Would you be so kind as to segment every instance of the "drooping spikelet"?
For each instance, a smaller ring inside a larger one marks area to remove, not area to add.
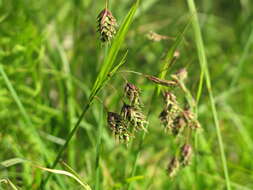
[[[184,165],[182,166],[187,166],[190,162],[192,154],[192,149],[191,145],[187,144],[185,144],[181,147],[180,154],[180,164]]]
[[[180,108],[178,103],[176,100],[176,96],[170,92],[166,92],[164,95],[165,104],[165,108],[163,110],[160,114],[159,117],[161,121],[164,126],[166,131],[169,131],[174,133],[173,131],[177,124],[178,124],[177,120],[177,116],[178,118],[180,112]]]
[[[121,114],[124,120],[128,121],[135,131],[143,130],[146,131],[145,125],[148,123],[145,116],[141,111],[141,110],[135,107],[125,104],[124,104],[121,111]]]
[[[139,90],[135,85],[128,82],[125,87],[124,91],[125,95],[129,100],[130,101],[130,105],[137,108],[138,107],[140,107],[140,94]]]
[[[189,109],[185,109],[183,112],[183,117],[184,115],[185,121],[186,121],[188,126],[192,129],[197,129],[201,128],[201,126],[194,113]]]
[[[128,130],[124,120],[119,114],[112,112],[108,112],[107,122],[115,137],[115,138],[121,142],[123,142],[128,143],[130,139],[131,136]]]
[[[180,163],[178,159],[176,158],[178,157],[173,157],[169,163],[168,165],[167,172],[169,176],[170,177],[174,177],[177,173],[180,167]]]
[[[112,14],[108,9],[105,9],[101,11],[97,18],[98,26],[98,30],[100,37],[100,38],[102,42],[106,42],[111,41],[111,40],[114,36],[116,33],[116,27],[117,25],[115,17]]]

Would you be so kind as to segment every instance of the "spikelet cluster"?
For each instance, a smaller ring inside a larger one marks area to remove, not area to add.
[[[128,131],[126,124],[123,118],[118,114],[114,112],[108,112],[107,120],[108,124],[116,139],[117,140],[120,142],[129,142],[131,136],[129,132]]]
[[[174,136],[181,136],[180,140],[188,142],[190,137],[191,131],[195,130],[200,128],[200,124],[197,119],[195,115],[191,110],[189,106],[182,106],[177,99],[174,90],[176,89],[171,87],[169,91],[164,92],[163,96],[164,100],[164,107],[159,116],[159,118],[166,132],[168,132]],[[192,155],[192,149],[191,144],[185,143],[182,147],[178,147],[178,150],[174,156],[170,160],[167,168],[167,172],[170,177],[175,176],[178,171],[179,171],[181,167],[184,167],[190,164],[190,162]],[[173,79],[169,81],[172,85],[173,81],[177,86],[181,88],[184,96],[186,91],[185,82],[187,78],[188,73],[187,73],[186,69],[181,69],[170,77]],[[188,134],[185,137],[184,134]]]
[[[116,33],[116,29],[117,23],[115,18],[111,12],[107,9],[105,9],[101,11],[97,18],[98,26],[97,25],[97,30],[100,36],[100,40],[103,42],[110,42],[113,37],[114,37]]]
[[[121,113],[122,116],[127,122],[132,131],[142,131],[140,130],[146,131],[146,129],[145,127],[147,124],[146,118],[141,109],[140,92],[138,88],[135,85],[128,82],[125,86],[124,90],[124,94],[127,99],[128,103],[129,104],[125,103],[124,104],[122,108]]]
[[[113,112],[108,112],[107,122],[111,130],[116,138],[119,142],[123,142],[127,144],[134,136],[134,132],[139,131],[146,131],[145,127],[147,123],[145,115],[142,113],[140,103],[140,93],[138,88],[134,85],[130,83],[127,83],[124,89],[124,96],[125,96],[128,103],[124,103],[121,110],[120,114]]]
[[[180,149],[179,156],[173,156],[171,160],[169,162],[167,169],[167,173],[169,177],[174,177],[180,169],[181,167],[185,167],[185,166],[189,165],[192,155],[192,148],[190,144],[184,144]]]
[[[175,127],[175,121],[176,121],[178,116],[180,112],[180,108],[178,103],[176,99],[176,97],[173,93],[169,92],[165,92],[164,94],[165,106],[161,113],[160,113],[159,117],[161,121],[162,125],[163,124],[166,131],[172,132]]]

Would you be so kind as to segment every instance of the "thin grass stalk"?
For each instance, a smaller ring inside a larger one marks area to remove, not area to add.
[[[123,56],[122,60],[117,64],[114,64],[119,51],[125,39],[126,35],[133,20],[134,16],[135,13],[139,5],[139,0],[137,0],[130,10],[126,17],[125,18],[123,23],[120,28],[118,33],[115,38],[113,42],[107,57],[106,57],[102,67],[98,76],[93,86],[89,99],[87,103],[84,107],[82,112],[77,122],[68,136],[65,143],[60,149],[55,160],[50,168],[54,169],[59,162],[64,151],[67,147],[70,141],[73,137],[77,130],[79,129],[81,121],[93,102],[96,96],[99,92],[101,90],[111,77],[124,62],[124,61],[126,57],[127,53]],[[41,189],[45,189],[44,188],[48,181],[51,175],[51,173],[49,173],[45,179],[45,180],[41,182]]]
[[[97,134],[97,138],[96,155],[96,159],[95,168],[96,172],[95,183],[95,190],[99,190],[100,188],[100,161],[101,145],[101,141],[103,125],[103,121],[102,119],[100,123],[99,121],[98,133]],[[100,112],[100,118],[103,118],[103,105],[101,105]],[[106,44],[105,50],[105,54],[104,52],[105,57],[107,56],[108,52],[108,44]]]
[[[63,72],[66,76],[65,83],[67,90],[67,95],[66,93],[67,98],[68,120],[69,127],[73,126],[75,114],[74,102],[74,98],[73,83],[71,76],[71,70],[69,62],[67,58],[67,56],[62,46],[57,39],[57,48],[59,52],[63,65],[62,64],[63,70]],[[70,150],[68,154],[70,164],[74,167],[74,148],[74,144],[72,144]],[[67,130],[71,131],[71,127]]]
[[[193,14],[193,23],[192,23],[194,31],[195,39],[196,42],[199,59],[200,65],[202,70],[204,74],[206,84],[208,92],[211,105],[212,112],[214,120],[216,131],[217,134],[219,147],[222,161],[223,169],[225,177],[226,185],[227,190],[231,190],[231,183],[229,177],[228,169],[227,164],[224,147],[221,133],[220,128],[217,110],[216,109],[215,101],[213,96],[211,80],[209,71],[207,63],[207,57],[206,59],[205,49],[202,37],[201,30],[199,24],[196,8],[194,1],[195,0],[187,0],[187,1],[191,14]]]

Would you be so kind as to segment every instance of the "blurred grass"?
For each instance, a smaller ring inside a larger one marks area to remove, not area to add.
[[[96,17],[103,7],[105,1],[78,0],[68,1],[56,0],[28,1],[0,0],[0,61],[1,65],[0,88],[0,162],[14,158],[24,158],[38,163],[42,166],[48,167],[51,163],[42,157],[48,156],[48,160],[53,160],[67,137],[73,125],[77,122],[83,107],[88,101],[95,80],[104,60],[104,48],[99,42],[96,32]],[[189,74],[187,85],[194,97],[199,97],[198,106],[198,115],[204,130],[197,136],[197,147],[194,151],[196,159],[188,169],[183,170],[172,180],[168,179],[165,171],[170,157],[173,153],[173,139],[164,134],[157,118],[161,109],[160,97],[152,101],[150,96],[155,86],[135,75],[121,74],[142,89],[142,98],[146,108],[151,107],[149,131],[143,141],[141,152],[136,163],[135,175],[131,176],[142,135],[136,137],[131,148],[116,144],[105,122],[105,114],[100,102],[95,101],[80,123],[80,128],[61,158],[86,182],[92,187],[98,184],[97,189],[122,189],[131,183],[133,189],[226,189],[226,181],[223,176],[223,170],[213,118],[212,106],[209,102],[208,90],[205,84],[199,92],[201,69],[198,63],[198,55],[193,30],[186,30],[183,42],[179,47],[180,57],[168,73],[173,72],[182,67],[187,67]],[[216,123],[220,127],[231,185],[231,189],[253,189],[253,167],[251,159],[253,148],[252,118],[253,114],[252,57],[252,30],[253,6],[251,1],[223,0],[205,1],[195,0],[211,78],[213,98],[219,119]],[[175,44],[175,40],[149,41],[146,36],[150,30],[166,36],[175,37],[182,32],[190,16],[186,0],[172,1],[159,0],[141,1],[132,25],[114,63],[119,63],[121,58],[125,56],[125,49],[129,49],[123,70],[132,70],[154,75],[160,72],[162,66],[160,61]],[[19,189],[38,189],[44,173],[24,163],[5,168],[0,166],[0,180],[7,179]],[[125,82],[120,74],[116,74],[98,95],[110,110],[115,111],[120,109],[122,90]],[[111,0],[111,9],[120,24],[135,1]],[[80,189],[79,185],[63,175],[48,180],[48,189]],[[0,189],[9,189],[8,184],[0,183]],[[43,148],[38,148],[37,143],[42,143]],[[97,132],[102,129],[101,138]],[[56,169],[65,170],[61,165]],[[99,168],[95,159],[99,159]],[[95,177],[99,173],[96,183]]]

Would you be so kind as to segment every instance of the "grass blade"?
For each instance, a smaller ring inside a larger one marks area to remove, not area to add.
[[[69,172],[63,170],[59,170],[46,168],[39,166],[34,166],[45,171],[56,174],[64,175],[70,177],[79,183],[83,188],[83,189],[87,190],[91,190],[90,186],[79,179],[79,177],[77,177],[73,174]]]
[[[35,129],[33,124],[21,101],[13,86],[4,70],[3,66],[0,63],[0,76],[1,74],[7,87],[10,92],[12,97],[17,105],[22,115],[27,126],[22,129],[27,133],[25,134],[29,134],[29,139],[36,145],[38,150],[41,150],[41,153],[44,153],[45,155],[46,160],[49,161],[49,159],[48,150],[47,150],[45,145],[42,141],[39,135],[37,130]]]
[[[177,49],[181,43],[185,34],[185,33],[191,22],[192,21],[189,21],[184,28],[183,31],[178,34],[175,41],[173,45],[168,51],[165,57],[162,61],[161,63],[162,67],[158,78],[163,79],[165,79],[166,75],[170,65],[173,64],[173,63],[175,60],[174,54]],[[157,86],[157,95],[159,95],[162,87],[161,86]]]
[[[216,109],[215,101],[213,96],[211,80],[210,75],[208,68],[206,55],[205,53],[205,49],[200,28],[196,9],[195,5],[194,0],[187,0],[188,5],[191,13],[193,16],[193,21],[192,23],[194,31],[197,48],[201,70],[203,71],[207,88],[208,90],[210,102],[216,130],[217,135],[218,139],[219,148],[220,150],[223,168],[224,173],[226,182],[226,186],[228,190],[231,190],[231,186],[229,176],[227,164],[223,142],[221,133],[220,128],[217,110]]]

